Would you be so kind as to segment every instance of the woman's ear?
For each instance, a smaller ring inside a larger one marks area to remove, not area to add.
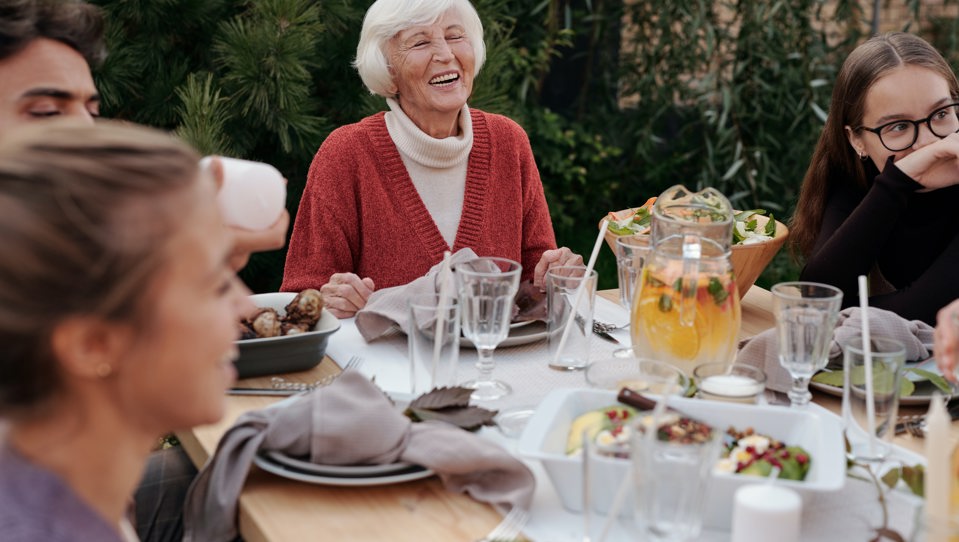
[[[71,318],[57,325],[51,335],[51,343],[54,356],[64,373],[82,379],[101,379],[109,377],[120,370],[123,358],[132,335],[129,327],[118,324],[105,322],[99,319],[87,316]]]
[[[862,136],[855,131],[848,125],[844,127],[844,129],[848,141],[854,151],[860,159],[864,159],[867,155],[862,137]]]

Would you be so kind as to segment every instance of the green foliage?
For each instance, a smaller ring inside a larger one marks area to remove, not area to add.
[[[736,208],[766,208],[782,219],[790,217],[806,167],[826,114],[835,73],[849,51],[868,36],[872,2],[809,0],[746,2],[730,0],[473,0],[486,28],[487,62],[476,81],[470,105],[512,117],[527,130],[540,170],[559,242],[585,255],[592,250],[598,221],[606,212],[637,205],[678,182],[697,189],[713,185],[729,196]],[[351,65],[363,16],[371,0],[95,0],[107,12],[110,56],[96,76],[106,115],[173,130],[202,151],[261,160],[276,165],[289,178],[289,211],[294,215],[312,155],[331,130],[385,108],[383,100],[368,93]],[[955,19],[926,19],[919,0],[909,0],[909,18],[902,27],[928,37],[953,62],[959,61],[959,25]],[[276,290],[282,274],[284,251],[256,255],[241,275],[255,291]],[[796,264],[780,253],[757,283],[764,286],[797,276]],[[600,287],[615,287],[615,268],[608,250],[599,259]]]

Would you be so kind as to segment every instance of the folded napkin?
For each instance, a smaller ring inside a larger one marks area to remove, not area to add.
[[[869,320],[870,336],[881,336],[900,341],[905,347],[907,360],[921,360],[931,356],[934,328],[921,321],[915,320],[909,321],[892,312],[869,306]],[[778,358],[778,340],[775,327],[741,342],[736,362],[755,366],[763,370],[767,377],[766,388],[787,393],[791,388],[791,376],[780,364]],[[860,307],[852,307],[840,311],[829,352],[830,365],[842,368],[842,345],[861,332],[862,314]]]
[[[213,457],[201,470],[189,491],[184,509],[184,542],[232,541],[236,535],[237,503],[252,461],[259,451],[281,451],[291,456],[308,457],[313,463],[335,465],[388,464],[401,461],[422,465],[435,471],[450,491],[467,493],[477,500],[490,503],[502,509],[516,508],[529,509],[535,487],[535,479],[529,469],[497,444],[443,422],[413,423],[394,407],[382,391],[357,372],[347,371],[330,385],[306,394],[285,407],[269,408],[246,413],[224,434]]]
[[[408,333],[410,318],[408,304],[410,299],[419,295],[437,294],[439,287],[438,275],[445,262],[441,262],[432,267],[427,274],[404,285],[376,290],[369,298],[365,307],[356,313],[356,326],[365,340],[370,342],[389,333],[398,327]],[[464,248],[451,255],[449,262],[450,266],[477,258],[476,252],[469,248]],[[454,292],[449,293],[455,296]]]

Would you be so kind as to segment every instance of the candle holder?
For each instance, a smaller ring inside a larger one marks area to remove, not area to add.
[[[751,365],[741,364],[715,363],[708,363],[697,366],[693,372],[693,378],[698,390],[697,397],[702,399],[750,404],[755,404],[759,402],[765,389],[766,375],[762,370]]]

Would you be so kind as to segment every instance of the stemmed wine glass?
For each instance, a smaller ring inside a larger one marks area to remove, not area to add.
[[[792,376],[792,387],[788,394],[792,407],[802,407],[809,403],[812,396],[808,389],[810,379],[818,371],[825,367],[842,299],[842,292],[835,287],[812,282],[787,282],[774,285],[772,289],[774,313],[776,318],[778,341],[778,355],[780,363]]]
[[[479,359],[477,363],[478,377],[463,384],[465,387],[475,389],[471,396],[474,400],[492,400],[501,398],[511,393],[511,387],[502,381],[493,380],[492,373],[494,366],[493,351],[508,336],[514,299],[518,289],[522,266],[517,262],[503,258],[491,257],[481,257],[454,266],[462,318],[462,329],[464,336],[471,340],[477,349]]]

